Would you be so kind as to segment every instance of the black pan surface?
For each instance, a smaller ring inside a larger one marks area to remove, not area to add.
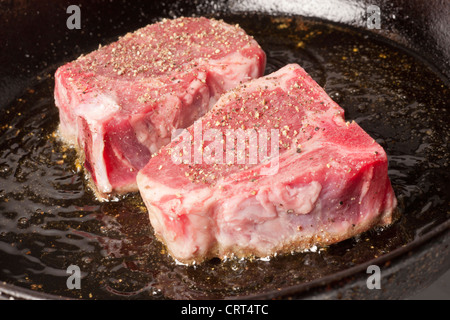
[[[450,149],[448,145],[450,119],[448,106],[450,86],[447,78],[435,63],[410,48],[364,29],[314,18],[273,12],[230,12],[219,5],[214,11],[209,7],[177,2],[164,8],[155,9],[153,4],[111,9],[114,14],[108,16],[108,7],[93,21],[88,20],[78,33],[69,33],[65,42],[50,33],[53,44],[34,51],[23,46],[19,65],[23,68],[23,74],[15,75],[5,65],[2,87],[11,97],[3,97],[0,125],[0,280],[4,282],[0,289],[3,294],[21,297],[124,299],[195,299],[315,297],[339,297],[353,286],[360,288],[357,298],[374,296],[374,292],[365,288],[366,269],[371,263],[380,266],[388,279],[396,273],[394,266],[403,270],[411,269],[418,274],[425,273],[429,282],[449,268],[450,260],[447,255],[450,199],[448,190]],[[77,162],[75,151],[62,145],[55,137],[59,116],[53,101],[53,73],[59,65],[95,48],[115,40],[118,36],[164,17],[195,14],[219,18],[231,23],[238,23],[261,44],[268,57],[267,74],[293,61],[302,65],[333,99],[345,109],[347,119],[356,121],[385,148],[389,157],[389,175],[399,201],[397,220],[391,227],[373,230],[338,244],[301,253],[281,255],[271,259],[213,260],[197,266],[183,266],[174,262],[155,238],[143,203],[138,194],[128,195],[115,202],[100,203],[85,185],[84,173]],[[81,289],[67,289],[68,265],[78,265],[82,274]],[[428,282],[416,280],[415,284],[404,285],[404,290],[385,291],[384,296],[403,297]],[[43,52],[51,53],[51,59],[40,60],[35,57]],[[338,295],[313,291],[326,286]],[[64,22],[64,26],[68,15],[60,11],[57,17]],[[424,266],[427,259],[432,259],[434,270]],[[100,5],[94,2],[91,6],[101,12]],[[30,59],[36,64],[31,67],[26,59]],[[138,19],[130,19],[130,11]],[[442,255],[433,255],[436,250]]]

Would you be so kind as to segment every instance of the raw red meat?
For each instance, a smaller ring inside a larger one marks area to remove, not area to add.
[[[170,142],[172,130],[189,126],[215,103],[221,94],[239,84],[262,75],[265,67],[265,54],[256,42],[240,28],[218,20],[202,18],[178,18],[153,24],[126,35],[115,42],[99,49],[59,68],[55,75],[55,101],[60,113],[60,135],[64,140],[77,146],[84,157],[85,167],[91,176],[99,196],[103,197],[111,193],[122,193],[137,190],[135,177],[137,173],[160,147]]]
[[[300,66],[291,64],[270,75],[249,82],[223,95],[214,107],[203,117],[158,152],[138,174],[137,183],[148,210],[151,222],[158,238],[165,243],[171,255],[182,263],[195,263],[211,257],[244,256],[270,256],[277,253],[304,250],[316,245],[328,245],[351,237],[378,225],[387,225],[391,222],[396,199],[388,177],[388,163],[386,154],[382,147],[355,123],[344,121],[344,112]],[[250,137],[245,146],[245,157],[235,139],[226,140],[233,134],[239,137],[239,128]],[[260,152],[255,162],[254,151]]]

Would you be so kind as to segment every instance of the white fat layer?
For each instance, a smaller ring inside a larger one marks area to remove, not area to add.
[[[94,125],[95,123],[108,118],[112,116],[121,109],[117,102],[115,98],[109,95],[102,94],[90,99],[88,103],[82,103],[78,105],[75,111],[77,115],[85,119],[89,125]]]
[[[104,95],[101,95],[89,100],[89,103],[79,105],[76,110],[77,115],[85,119],[89,127],[89,131],[91,132],[92,142],[92,152],[91,159],[93,159],[92,165],[98,190],[103,193],[108,193],[112,192],[112,187],[109,181],[106,170],[106,166],[103,153],[104,153],[104,129],[102,124],[105,119],[113,116],[120,108],[115,99],[111,96]]]
[[[92,136],[92,143],[94,147],[91,149],[93,150],[92,159],[95,159],[93,164],[94,168],[94,172],[97,183],[97,187],[101,193],[108,193],[112,192],[112,187],[109,181],[106,170],[106,166],[103,155],[104,147],[103,132],[99,132],[96,130],[91,130]]]

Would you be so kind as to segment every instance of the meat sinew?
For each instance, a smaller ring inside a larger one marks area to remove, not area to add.
[[[240,28],[218,20],[202,18],[178,18],[153,24],[126,35],[116,42],[95,51],[59,68],[55,75],[55,101],[60,113],[60,135],[64,140],[77,146],[84,157],[84,164],[91,177],[98,195],[103,197],[111,193],[137,191],[136,174],[148,161],[153,153],[170,141],[172,129],[188,127],[217,101],[221,94],[241,83],[262,75],[265,67],[265,54],[256,42]]]
[[[137,183],[148,210],[151,223],[158,238],[164,242],[173,257],[182,263],[194,263],[213,257],[238,256],[270,256],[276,253],[304,250],[316,245],[328,245],[349,238],[377,225],[387,225],[391,222],[396,200],[387,172],[387,157],[383,148],[354,122],[344,121],[344,112],[300,66],[291,64],[270,75],[248,82],[224,94],[208,113],[158,152],[138,174]]]

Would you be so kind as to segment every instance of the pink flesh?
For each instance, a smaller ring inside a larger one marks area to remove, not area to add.
[[[315,245],[328,245],[348,238],[365,231],[376,225],[390,224],[396,201],[387,173],[387,157],[385,151],[354,122],[344,122],[344,112],[302,68],[293,63],[266,77],[251,81],[223,95],[214,107],[200,120],[203,134],[207,129],[219,129],[225,140],[226,129],[253,128],[257,131],[279,128],[279,168],[274,174],[266,174],[273,161],[250,164],[248,157],[245,164],[184,163],[174,164],[171,153],[178,149],[183,140],[181,136],[160,150],[138,174],[137,183],[148,210],[155,233],[165,244],[173,257],[184,263],[199,262],[210,257],[241,256],[268,256],[276,253],[303,250]],[[188,132],[194,137],[196,123],[188,128]],[[204,141],[203,150],[211,145],[213,141]],[[191,145],[191,156],[196,152]]]

